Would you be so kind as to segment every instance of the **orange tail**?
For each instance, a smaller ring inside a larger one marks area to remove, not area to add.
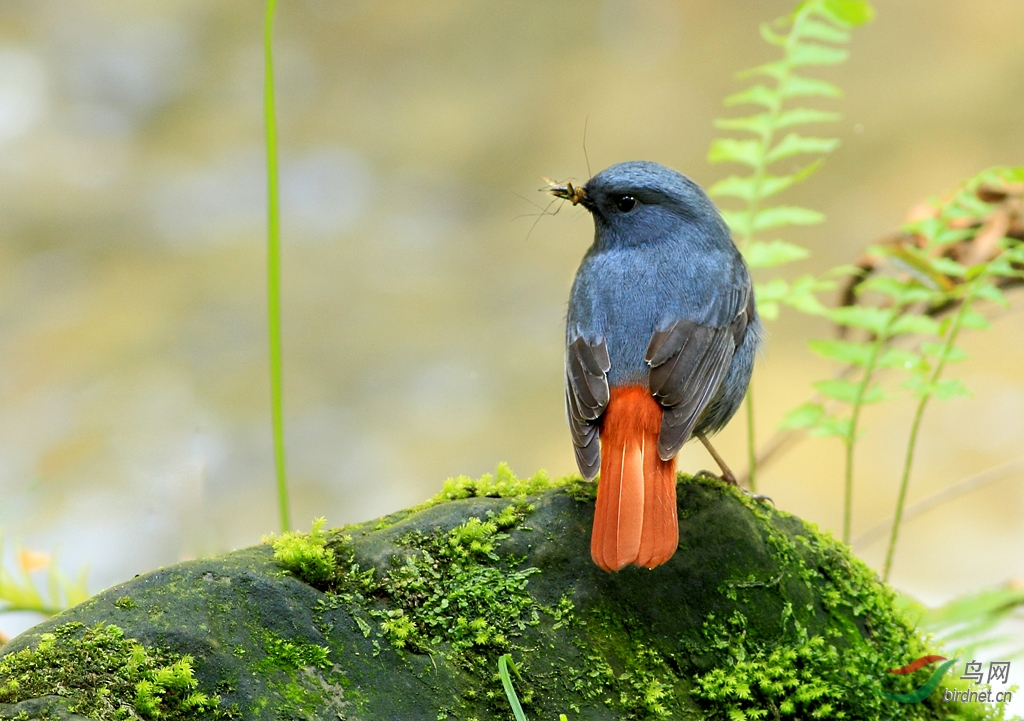
[[[592,559],[603,570],[616,572],[628,564],[653,568],[667,561],[678,547],[678,528],[674,460],[662,461],[658,455],[657,444],[663,410],[645,387],[637,386],[613,387],[600,432],[602,461],[591,543]]]

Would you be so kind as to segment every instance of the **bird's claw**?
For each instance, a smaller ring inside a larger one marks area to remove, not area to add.
[[[692,476],[696,479],[699,478],[704,478],[716,480],[735,486],[743,493],[755,501],[763,503],[768,503],[775,507],[773,499],[765,495],[755,493],[740,486],[734,477],[730,474],[724,474],[720,476],[706,469],[702,469]]]

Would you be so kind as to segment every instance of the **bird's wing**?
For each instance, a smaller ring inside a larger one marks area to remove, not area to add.
[[[567,417],[574,445],[576,460],[582,475],[590,481],[597,475],[601,463],[598,420],[608,405],[610,394],[607,373],[611,365],[606,342],[602,336],[591,342],[578,333],[568,339],[565,364],[566,376],[566,405]]]
[[[736,299],[739,309],[726,324],[717,327],[682,318],[653,333],[646,355],[649,366],[649,388],[664,409],[658,444],[659,455],[664,461],[673,458],[689,437],[702,414],[714,396],[731,364],[733,354],[744,337],[749,319],[753,314],[753,295],[748,286],[740,286]]]

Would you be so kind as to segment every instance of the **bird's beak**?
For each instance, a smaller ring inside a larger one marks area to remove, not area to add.
[[[570,182],[563,185],[558,184],[548,178],[544,177],[545,182],[550,186],[549,192],[556,197],[569,200],[574,206],[584,201],[586,197],[586,193],[584,187],[580,186],[575,186]]]

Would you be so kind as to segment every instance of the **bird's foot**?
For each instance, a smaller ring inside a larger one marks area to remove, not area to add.
[[[745,489],[742,489],[745,494],[749,496],[752,500],[766,504],[770,504],[774,509],[775,504],[772,498],[762,494],[757,494],[752,492]]]
[[[755,501],[763,503],[769,503],[774,507],[775,505],[773,499],[763,494],[758,494],[740,486],[738,482],[731,473],[724,473],[721,475],[717,475],[710,471],[703,469],[692,476],[695,478],[704,478],[718,480],[737,487],[741,492]]]

